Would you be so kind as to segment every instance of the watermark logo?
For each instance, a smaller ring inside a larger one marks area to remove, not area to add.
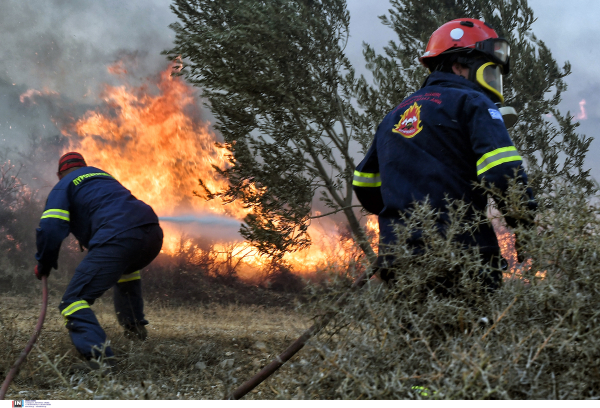
[[[13,400],[12,402],[12,406],[13,408],[17,407],[22,408],[20,407],[24,407],[24,402],[23,400],[17,401],[18,400]]]

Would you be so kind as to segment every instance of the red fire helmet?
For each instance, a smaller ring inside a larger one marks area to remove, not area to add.
[[[430,59],[446,53],[474,50],[484,54],[494,62],[502,66],[504,74],[507,74],[509,68],[510,46],[506,40],[499,38],[497,34],[493,28],[484,22],[476,19],[466,18],[459,18],[446,23],[440,27],[431,35],[424,54],[418,59],[424,66],[431,69],[429,65]]]
[[[74,167],[86,167],[87,165],[84,158],[80,153],[76,152],[68,152],[63,155],[59,160],[58,167],[58,173],[62,172]]]

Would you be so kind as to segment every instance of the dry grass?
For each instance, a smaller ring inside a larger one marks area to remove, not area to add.
[[[117,373],[105,377],[95,374],[69,374],[69,366],[79,361],[57,309],[58,297],[51,297],[45,325],[37,344],[5,396],[10,399],[219,399],[253,375],[308,327],[308,319],[290,309],[232,305],[184,306],[174,307],[156,303],[147,305],[146,312],[149,322],[149,338],[143,342],[126,339],[116,320],[110,298],[100,298],[93,307],[120,360]],[[2,297],[0,301],[0,327],[2,332],[0,350],[0,370],[5,374],[25,345],[33,329],[39,312],[40,299],[28,297]],[[273,390],[281,388],[281,384],[271,384],[277,377],[264,383],[246,397],[252,399],[269,399],[277,397]]]

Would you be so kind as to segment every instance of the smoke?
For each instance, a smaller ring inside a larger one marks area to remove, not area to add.
[[[169,8],[170,0],[148,0],[83,2],[76,0],[31,0],[27,1],[12,1],[4,5],[0,14],[1,39],[0,46],[0,152],[17,163],[26,163],[27,169],[20,174],[26,184],[43,187],[40,193],[43,197],[56,182],[54,174],[63,140],[62,131],[65,126],[89,111],[93,111],[103,104],[102,93],[107,85],[120,85],[122,76],[108,70],[118,61],[122,61],[122,72],[129,72],[128,82],[133,85],[140,84],[166,67],[168,61],[160,52],[172,46],[173,34],[168,25],[177,20]],[[53,144],[52,148],[31,157],[32,143]]]
[[[211,215],[203,215],[187,214],[189,215],[169,216],[163,216],[158,218],[163,226],[167,225],[171,231],[174,227],[180,234],[196,238],[200,238],[211,241],[228,242],[240,242],[242,239],[238,231],[240,226],[240,221],[227,217]]]
[[[0,25],[3,29],[1,50],[4,57],[0,59],[0,74],[14,83],[25,84],[30,88],[40,89],[46,87],[72,99],[81,100],[99,83],[110,83],[111,78],[105,67],[117,59],[120,52],[138,52],[138,56],[143,57],[145,70],[141,75],[155,72],[164,61],[159,51],[170,47],[173,36],[168,26],[176,17],[169,11],[169,0],[136,0],[125,2],[106,0],[99,2],[83,2],[75,0],[32,0],[25,2],[15,2],[9,7],[4,7],[0,16]]]
[[[59,95],[62,99],[70,102],[71,107],[97,105],[101,100],[100,95],[105,84],[116,84],[120,79],[106,68],[126,55],[133,55],[137,61],[135,73],[138,81],[142,82],[146,76],[154,74],[164,68],[167,60],[159,52],[172,46],[173,35],[168,25],[176,20],[169,8],[170,0],[134,0],[126,2],[107,0],[96,2],[84,2],[76,0],[30,0],[26,1],[12,1],[2,7],[0,22],[2,37],[0,44],[0,149],[24,149],[30,135],[49,136],[60,134],[60,130],[54,125],[55,113],[48,105],[40,103],[40,96],[36,92]],[[19,102],[19,97],[29,91],[24,97],[24,103]],[[32,107],[34,100],[42,105]]]

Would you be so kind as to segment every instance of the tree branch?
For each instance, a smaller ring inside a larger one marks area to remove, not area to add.
[[[344,207],[334,211],[316,216],[311,216],[310,219],[314,219],[321,218],[338,213],[341,211],[343,211],[350,208],[362,208],[362,205],[354,205],[350,206]]]

